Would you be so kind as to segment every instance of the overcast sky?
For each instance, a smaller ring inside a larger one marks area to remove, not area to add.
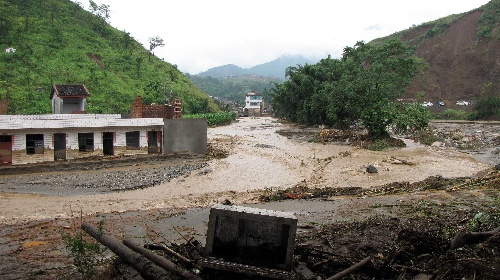
[[[185,73],[196,74],[217,66],[232,64],[245,68],[271,61],[283,55],[301,55],[310,59],[318,60],[329,55],[335,58],[339,58],[344,47],[353,45],[358,41],[368,42],[373,39],[386,36],[419,24],[431,21],[453,14],[467,12],[488,3],[488,0],[422,0],[418,1],[388,0],[352,0],[348,1],[322,0],[255,0],[249,1],[227,0],[142,0],[138,1],[110,0],[93,0],[98,4],[110,5],[111,14],[110,23],[117,29],[128,32],[149,50],[149,37],[159,36],[164,40],[165,46],[154,50],[155,54],[169,63],[176,64],[179,70]],[[89,5],[87,0],[79,0],[86,9]]]

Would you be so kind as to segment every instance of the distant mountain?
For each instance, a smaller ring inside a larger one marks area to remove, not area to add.
[[[208,77],[218,78],[231,77],[235,77],[249,75],[254,75],[264,77],[272,77],[284,80],[285,78],[285,72],[288,67],[293,66],[309,64],[313,64],[317,62],[305,58],[301,56],[281,56],[275,60],[249,68],[242,68],[232,64],[225,65],[212,68],[204,72],[198,74],[195,76]]]
[[[229,64],[225,65],[212,68],[204,72],[200,73],[194,76],[207,77],[211,77],[218,78],[229,77],[242,76],[246,74],[246,70],[233,64]]]
[[[397,39],[413,47],[414,53],[426,67],[408,86],[403,97],[407,99],[419,99],[433,103],[444,102],[445,106],[431,106],[431,111],[443,111],[449,109],[472,110],[474,106],[456,106],[455,102],[459,100],[474,102],[483,97],[492,96],[496,97],[500,96],[500,0],[491,0],[487,4],[468,12],[452,15],[432,21],[413,26],[385,37],[373,40],[368,44],[379,45],[391,39]],[[244,100],[244,94],[249,91],[255,91],[263,94],[267,101],[270,90],[275,82],[271,77],[276,77],[278,83],[284,81],[286,68],[292,66],[318,63],[307,60],[300,56],[284,56],[272,61],[246,69],[241,68],[235,65],[226,65],[210,69],[200,74],[188,77],[194,84],[209,95],[234,101]]]

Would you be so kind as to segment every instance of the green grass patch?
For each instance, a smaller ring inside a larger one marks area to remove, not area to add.
[[[236,114],[233,112],[221,112],[217,113],[196,114],[190,115],[184,115],[183,118],[190,119],[200,118],[204,118],[207,119],[207,125],[210,127],[217,126],[221,126],[230,124],[232,121],[236,120]]]
[[[445,111],[441,112],[432,113],[432,119],[457,120],[469,120],[471,115],[471,113],[463,110],[447,109]]]

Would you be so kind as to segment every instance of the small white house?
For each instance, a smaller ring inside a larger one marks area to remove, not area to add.
[[[250,113],[262,113],[262,112],[264,105],[264,100],[263,96],[257,93],[253,92],[249,92],[245,94],[245,105],[244,109]]]
[[[7,48],[5,50],[6,53],[15,53],[16,49],[15,49],[11,47]]]
[[[52,114],[65,114],[84,113],[86,110],[86,98],[90,96],[90,94],[87,89],[83,84],[59,85],[54,84],[51,93],[50,97],[52,101]]]

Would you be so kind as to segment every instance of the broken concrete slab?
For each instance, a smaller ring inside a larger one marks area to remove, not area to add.
[[[292,213],[231,205],[223,205],[219,204],[212,207],[210,212],[205,251],[206,256],[220,257],[227,261],[242,264],[271,268],[276,268],[290,271],[292,266],[295,238],[297,227],[297,219]]]

